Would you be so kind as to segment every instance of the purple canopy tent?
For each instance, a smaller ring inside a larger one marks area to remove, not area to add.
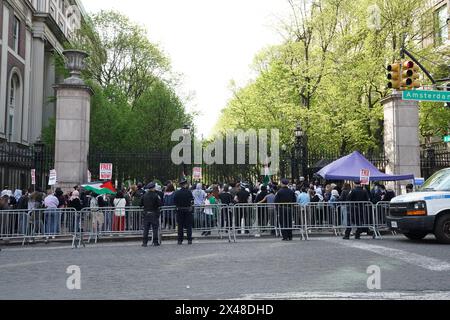
[[[327,166],[316,174],[327,180],[350,181],[356,181],[360,180],[361,169],[366,169],[370,170],[370,182],[379,181],[391,181],[414,180],[414,175],[389,175],[381,172],[361,154],[356,151],[355,152],[334,162]]]

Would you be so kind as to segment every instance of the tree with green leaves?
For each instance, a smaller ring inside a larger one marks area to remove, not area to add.
[[[129,152],[142,150],[169,151],[172,145],[170,133],[186,124],[192,125],[193,115],[186,111],[184,101],[177,95],[173,85],[176,81],[170,78],[170,67],[169,60],[156,45],[149,40],[146,30],[129,20],[126,16],[114,11],[102,11],[87,20],[79,31],[75,40],[70,46],[88,52],[87,69],[83,76],[94,92],[91,103],[90,149],[105,152]],[[48,127],[44,129],[42,137],[46,144],[53,145],[55,136],[55,123],[53,119]],[[66,73],[62,59],[57,59],[58,66],[57,70],[62,74]]]
[[[430,69],[435,69],[430,61],[442,61],[446,54],[445,49],[426,45],[433,36],[433,13],[426,0],[398,0],[386,1],[360,0],[357,5],[352,0],[335,0],[301,1],[287,0],[293,15],[281,26],[286,38],[282,44],[268,48],[256,56],[254,67],[259,76],[242,88],[231,87],[234,95],[223,112],[216,129],[257,127],[255,128],[281,128],[282,144],[290,145],[294,144],[293,131],[299,121],[307,132],[309,149],[315,151],[327,150],[338,153],[348,153],[357,149],[366,153],[378,153],[383,151],[383,109],[380,101],[390,93],[386,85],[386,66],[400,59],[400,48],[404,47],[427,59],[423,64]],[[446,113],[440,108],[431,109],[422,103],[421,112],[421,135],[435,134],[447,126],[442,118]],[[404,15],[411,11],[413,15]]]

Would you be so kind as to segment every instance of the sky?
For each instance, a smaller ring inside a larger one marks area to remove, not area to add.
[[[193,92],[192,98],[187,106],[189,111],[197,111],[201,114],[194,120],[199,136],[203,135],[206,139],[210,134],[220,115],[220,111],[224,108],[231,97],[230,81],[235,80],[238,85],[243,85],[254,76],[250,67],[256,54],[262,49],[270,45],[282,42],[282,36],[277,32],[276,27],[281,19],[288,14],[288,4],[285,0],[128,0],[83,0],[83,4],[88,14],[102,10],[115,9],[128,16],[133,21],[146,27],[151,41],[157,43],[171,61],[173,72],[183,74],[182,86],[179,90],[179,95],[186,96]]]

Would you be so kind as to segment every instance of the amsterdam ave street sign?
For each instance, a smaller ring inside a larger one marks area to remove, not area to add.
[[[407,91],[403,91],[403,100],[420,101],[442,102],[447,103],[445,102],[450,102],[450,91],[439,91],[417,90],[409,90]]]

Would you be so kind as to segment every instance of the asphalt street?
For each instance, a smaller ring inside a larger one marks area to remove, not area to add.
[[[179,246],[173,241],[166,242],[160,247],[141,248],[139,242],[97,244],[78,249],[72,249],[66,246],[6,247],[0,253],[0,299],[42,299],[46,300],[63,299],[148,299],[152,300],[173,299],[177,300],[228,299],[394,299],[450,299],[450,246],[437,244],[432,236],[421,242],[411,242],[400,236],[390,236],[380,240],[367,239],[348,241],[333,237],[313,238],[309,241],[282,242],[278,239],[241,239],[236,243],[229,243],[225,240],[207,240],[195,241],[193,246]],[[369,290],[367,284],[369,266],[376,266],[380,268],[381,289]],[[79,267],[80,290],[69,290],[67,284],[70,274],[66,273],[70,266]]]

